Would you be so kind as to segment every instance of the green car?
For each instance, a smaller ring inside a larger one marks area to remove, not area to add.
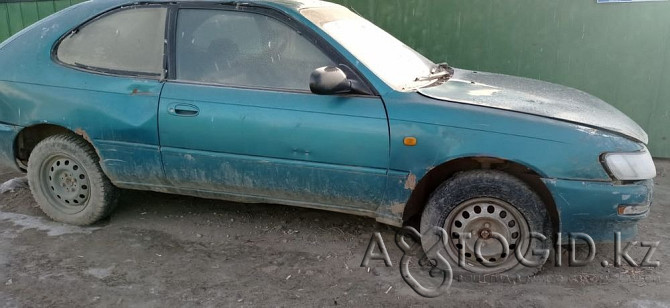
[[[586,233],[597,242],[613,241],[617,231],[623,240],[635,236],[638,221],[649,214],[655,167],[647,148],[648,136],[635,122],[603,101],[574,89],[529,79],[457,69],[432,62],[365,19],[339,5],[318,1],[164,1],[94,0],[72,6],[29,27],[0,44],[0,164],[27,172],[33,195],[44,212],[54,220],[79,225],[91,224],[110,214],[116,204],[119,188],[145,190],[246,202],[258,202],[299,206],[367,216],[393,226],[413,226],[433,239],[441,233],[443,255],[453,265],[461,258],[464,271],[479,273],[511,272],[532,274],[541,265],[526,267],[513,254],[535,259],[534,250],[547,248],[577,232]]]

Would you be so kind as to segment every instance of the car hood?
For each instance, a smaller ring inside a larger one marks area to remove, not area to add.
[[[454,75],[449,81],[437,86],[420,89],[419,93],[431,98],[451,102],[475,105],[524,113],[591,126],[619,133],[644,143],[648,143],[648,137],[645,131],[635,122],[616,108],[597,98],[584,92],[575,89],[546,82],[530,79],[497,74],[455,69]]]

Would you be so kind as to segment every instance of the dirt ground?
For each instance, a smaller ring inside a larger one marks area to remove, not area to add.
[[[0,307],[77,306],[169,307],[184,306],[438,306],[487,307],[491,306],[534,307],[552,306],[575,307],[587,306],[604,307],[670,307],[670,187],[670,161],[657,161],[659,175],[655,189],[655,204],[649,217],[640,226],[638,240],[661,242],[651,261],[660,261],[659,268],[602,267],[601,260],[613,261],[613,245],[598,245],[595,261],[584,267],[567,267],[567,254],[562,267],[547,266],[540,274],[530,279],[514,280],[478,278],[454,281],[448,292],[440,297],[431,299],[420,297],[402,280],[398,266],[402,253],[394,243],[396,229],[379,224],[371,219],[314,210],[272,205],[252,205],[136,191],[123,191],[119,208],[108,219],[88,228],[74,227],[52,222],[42,215],[26,187],[0,195]],[[385,268],[383,261],[371,261],[368,268],[359,266],[374,231],[380,231],[394,266]],[[0,169],[0,183],[23,175]],[[634,260],[641,261],[647,249],[638,246],[631,249]]]

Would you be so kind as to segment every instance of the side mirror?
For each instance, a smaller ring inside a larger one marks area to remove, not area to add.
[[[347,75],[339,68],[334,66],[327,66],[316,69],[310,76],[310,88],[312,92],[316,94],[327,95],[347,93],[352,92],[352,82],[347,79]]]

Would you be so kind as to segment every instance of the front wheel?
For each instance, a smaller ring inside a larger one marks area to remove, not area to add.
[[[89,225],[108,215],[116,205],[118,192],[102,171],[99,164],[99,159],[91,145],[77,135],[53,135],[40,142],[31,153],[28,163],[28,180],[33,196],[44,213],[51,218],[56,221],[77,225]]]
[[[480,274],[485,275],[502,273],[526,276],[532,275],[539,271],[549,254],[553,239],[551,222],[544,204],[538,196],[522,181],[504,172],[489,170],[479,170],[460,173],[442,184],[431,196],[422,215],[421,224],[422,244],[429,258],[434,258],[438,252],[449,261],[455,274]]]

